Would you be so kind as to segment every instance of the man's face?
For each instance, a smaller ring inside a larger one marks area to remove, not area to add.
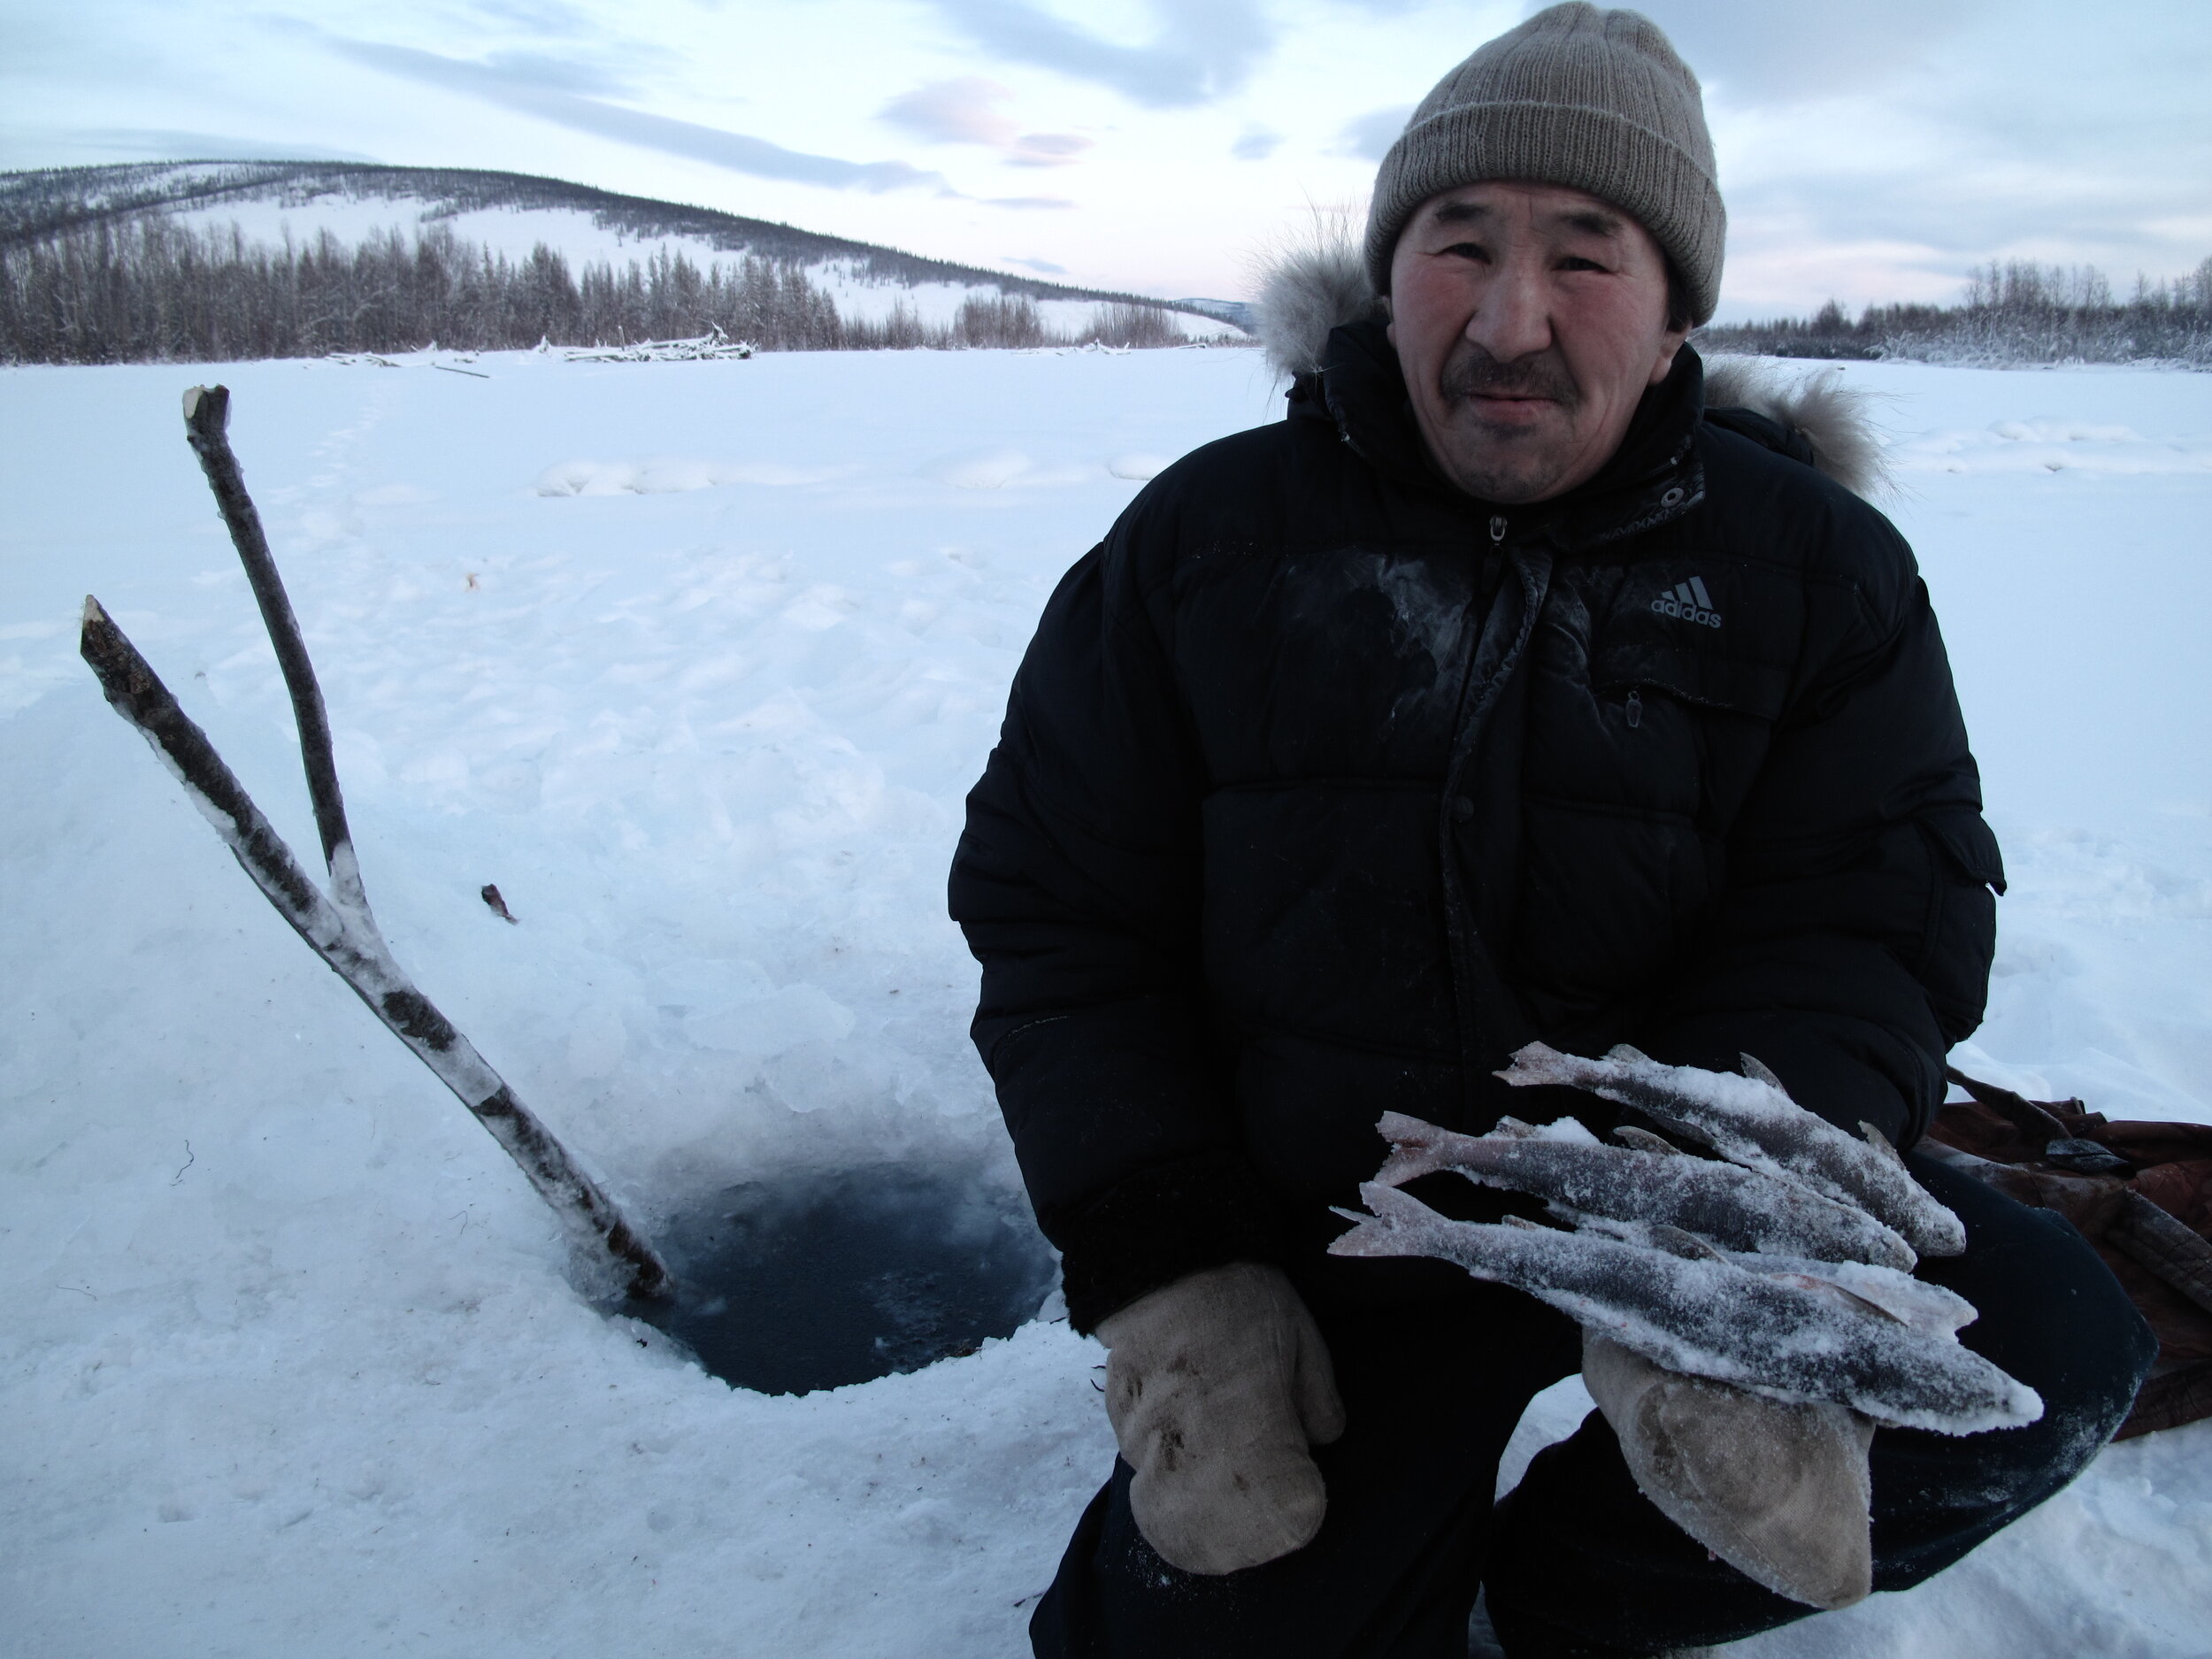
[[[1425,441],[1441,470],[1463,490],[1484,500],[1518,504],[1554,498],[1591,478],[1617,449],[1645,388],[1665,379],[1687,330],[1668,327],[1665,257],[1649,233],[1621,211],[1577,189],[1495,181],[1448,190],[1421,204],[1401,237],[1393,257],[1390,333]]]

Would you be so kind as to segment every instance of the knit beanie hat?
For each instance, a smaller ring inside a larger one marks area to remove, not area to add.
[[[1363,250],[1375,291],[1386,293],[1394,244],[1420,204],[1444,190],[1489,180],[1520,180],[1578,188],[1624,209],[1646,228],[1675,263],[1686,284],[1694,323],[1703,324],[1716,309],[1726,225],[1698,81],[1658,27],[1641,14],[1573,1],[1548,8],[1479,49],[1429,92],[1381,164],[1373,191]]]

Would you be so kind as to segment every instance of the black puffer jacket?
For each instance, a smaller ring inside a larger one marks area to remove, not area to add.
[[[1077,1328],[1181,1274],[1232,1259],[1280,1260],[1319,1298],[1448,1294],[1469,1281],[1440,1264],[1338,1261],[1320,1249],[1385,1150],[1372,1125],[1388,1109],[1464,1129],[1595,1106],[1586,1095],[1540,1103],[1489,1076],[1530,1039],[1587,1054],[1627,1041],[1663,1058],[1732,1070],[1743,1051],[1766,1061],[1808,1107],[1909,1145],[1942,1095],[1942,1054],[1979,1022],[2002,877],[1934,618],[1908,547],[1880,514],[1815,471],[1793,434],[1746,411],[1703,409],[1701,365],[1686,349],[1599,478],[1555,503],[1493,509],[1450,488],[1426,460],[1387,339],[1367,322],[1337,330],[1323,372],[1294,386],[1289,419],[1205,446],[1159,477],[1058,587],[1023,664],[952,869],[951,906],[984,970],[974,1036],[994,1079],[1041,1226],[1060,1248]]]

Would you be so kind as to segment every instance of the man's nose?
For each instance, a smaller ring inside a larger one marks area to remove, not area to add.
[[[1465,329],[1465,337],[1499,362],[1511,362],[1544,350],[1554,342],[1548,303],[1540,273],[1525,261],[1507,260],[1487,283]]]

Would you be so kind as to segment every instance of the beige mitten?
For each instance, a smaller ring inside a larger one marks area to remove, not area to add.
[[[1096,1334],[1110,1348],[1105,1404],[1122,1455],[1135,1471],[1130,1494],[1133,1517],[1145,1540],[1171,1564],[1189,1572],[1217,1576],[1260,1564],[1302,1548],[1317,1532],[1326,1504],[1323,1480],[1306,1448],[1336,1440],[1345,1425],[1326,1348],[1310,1314],[1285,1275],[1274,1267],[1240,1263],[1193,1274],[1138,1300],[1100,1323]]]
[[[1641,1492],[1683,1531],[1759,1584],[1783,1595],[1825,1610],[1848,1606],[1868,1596],[1871,1587],[1869,1453],[1874,1425],[1841,1404],[1788,1404],[1717,1382],[1671,1372],[1610,1340],[1585,1331],[1583,1381],[1619,1440],[1627,1464]]]

